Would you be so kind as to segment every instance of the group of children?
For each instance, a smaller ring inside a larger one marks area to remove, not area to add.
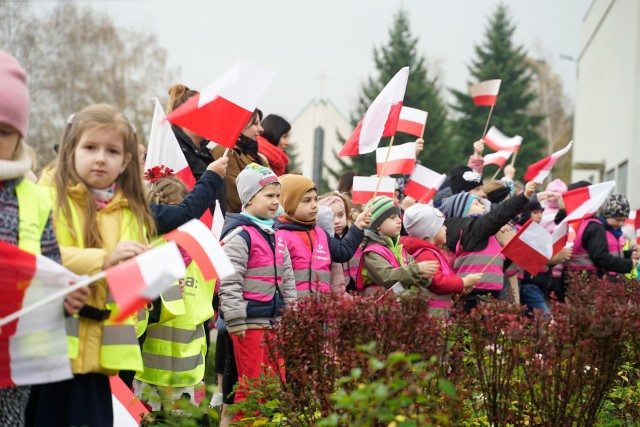
[[[439,199],[440,210],[422,203],[402,208],[391,198],[377,195],[356,215],[346,194],[332,193],[319,197],[316,185],[303,175],[285,174],[278,176],[267,166],[250,162],[233,180],[242,212],[227,213],[220,239],[236,272],[217,283],[205,280],[187,252],[182,254],[188,276],[165,291],[157,300],[121,324],[112,320],[118,312],[105,281],[99,281],[66,296],[64,306],[73,379],[54,383],[0,389],[0,416],[12,425],[113,425],[109,375],[119,375],[154,410],[186,396],[194,402],[204,377],[209,335],[203,325],[214,316],[213,298],[218,288],[220,326],[226,328],[226,356],[216,365],[225,404],[246,399],[248,381],[265,373],[286,377],[284,361],[269,357],[269,340],[284,310],[296,308],[295,300],[325,293],[377,299],[391,289],[415,287],[428,298],[434,315],[447,317],[455,296],[460,294],[467,312],[488,296],[504,298],[504,289],[518,287],[526,308],[546,310],[545,295],[554,277],[551,265],[565,262],[565,268],[609,274],[629,272],[637,266],[638,255],[633,246],[625,253],[620,228],[629,214],[629,205],[623,195],[611,195],[600,215],[584,221],[577,234],[573,250],[564,249],[536,277],[517,270],[499,251],[526,218],[541,222],[543,217],[535,182],[527,183],[520,195],[510,186],[497,187],[485,194],[479,174],[470,167],[460,167],[451,173],[450,186]],[[135,128],[119,110],[107,105],[90,105],[68,118],[55,163],[43,172],[39,186],[25,178],[33,163],[23,140],[27,131],[29,107],[25,73],[14,58],[0,50],[0,92],[8,94],[0,104],[0,239],[33,253],[48,256],[75,273],[91,275],[147,251],[159,236],[207,211],[225,187],[227,157],[206,163],[191,191],[165,167],[142,171]],[[223,409],[223,424],[230,424],[231,416]],[[551,192],[551,202],[559,195]]]

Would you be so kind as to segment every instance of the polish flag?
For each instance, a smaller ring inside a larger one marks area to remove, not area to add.
[[[569,226],[576,232],[582,220],[594,215],[604,203],[609,195],[613,190],[615,186],[615,180],[580,188],[563,193],[563,200],[567,213],[566,217],[554,230],[552,234],[552,239],[554,255],[558,253],[566,245],[570,231]]]
[[[216,200],[214,213],[213,220],[211,228],[211,231],[215,238],[219,241],[221,236],[224,223],[224,216],[221,210],[220,205],[218,200]]]
[[[254,112],[259,100],[275,78],[275,73],[250,62],[241,62],[233,67],[198,94],[191,98],[167,116],[167,120],[176,125],[184,127],[216,144],[229,148],[233,148],[241,132]]]
[[[571,149],[573,141],[571,141],[566,147],[536,162],[528,167],[523,178],[527,181],[533,181],[541,184],[546,178],[559,158],[566,154]]]
[[[114,321],[121,321],[155,299],[174,282],[186,276],[186,270],[183,259],[178,248],[175,243],[168,243],[152,249],[110,268],[105,271],[107,283],[119,310]],[[197,220],[192,220],[205,226]]]
[[[149,172],[152,168],[163,165],[173,170],[175,175],[191,190],[192,190],[196,182],[195,178],[182,151],[169,122],[165,120],[165,114],[158,98],[154,98],[155,107],[151,127],[145,165],[145,171]],[[207,225],[211,225],[212,221],[211,212],[207,209],[200,219]]]
[[[377,178],[377,176],[369,177],[356,176],[353,178],[352,195],[352,202],[355,204],[367,204],[374,196],[376,188],[378,185],[378,180],[380,180],[380,184],[378,189],[377,196],[387,196],[394,199],[395,189],[395,179],[388,177]]]
[[[519,151],[522,141],[522,137],[517,135],[511,138],[507,137],[494,126],[492,126],[487,133],[483,139],[486,145],[496,151],[508,151],[515,152]]]
[[[502,253],[516,264],[534,276],[538,274],[544,266],[552,257],[552,237],[541,225],[529,219],[513,238],[503,247]]]
[[[28,316],[21,316],[0,326],[0,387],[56,382],[72,378],[72,374],[68,353],[63,305],[64,295],[30,312]],[[33,255],[5,242],[0,242],[0,292],[2,299],[0,306],[0,317],[5,318],[11,314],[69,286],[69,282],[80,278],[49,258]]]
[[[136,427],[140,425],[142,415],[149,412],[145,406],[140,401],[118,376],[110,376],[109,381],[111,389],[113,412],[113,425],[119,427]]]
[[[484,156],[484,165],[494,164],[501,168],[505,165],[513,153],[513,151],[500,150],[494,153],[491,153]]]
[[[402,106],[396,131],[398,132],[402,132],[422,138],[423,137],[428,115],[428,112],[410,107]]]
[[[409,73],[409,67],[404,67],[399,71],[383,89],[371,104],[363,118],[347,141],[337,157],[353,156],[372,152],[377,148],[381,138],[393,136],[395,134],[398,124]]]
[[[636,233],[636,239],[640,238],[640,209],[633,211],[630,212],[634,215],[634,225]]]
[[[171,232],[164,235],[165,240],[175,242],[187,252],[197,264],[205,280],[213,280],[219,278],[223,278],[234,273],[235,270],[221,246],[209,228],[197,220],[191,220]]]
[[[501,81],[500,79],[495,79],[482,82],[469,86],[469,92],[476,106],[495,106],[497,98],[500,89]]]
[[[413,172],[410,178],[404,188],[404,194],[413,198],[419,203],[427,204],[434,196],[446,178],[446,175],[437,173],[422,165],[416,164]]]
[[[381,176],[383,171],[385,175],[398,174],[411,174],[416,162],[416,147],[415,143],[406,143],[401,145],[381,148],[376,149],[377,174]],[[385,160],[387,160],[385,165]]]

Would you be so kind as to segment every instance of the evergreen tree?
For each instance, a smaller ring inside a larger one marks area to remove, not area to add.
[[[363,85],[356,109],[350,118],[354,127],[361,120],[369,106],[382,89],[401,68],[409,66],[410,72],[403,105],[427,111],[429,114],[424,137],[425,141],[425,148],[420,157],[420,161],[425,165],[435,170],[444,172],[443,165],[448,165],[448,141],[446,129],[446,107],[440,96],[438,79],[429,75],[424,57],[418,51],[418,39],[411,34],[407,12],[401,9],[395,16],[389,34],[389,41],[387,45],[373,51],[375,65],[377,72],[375,77],[369,77],[367,83]],[[350,158],[351,167],[346,169],[353,169],[360,175],[374,175],[376,171],[375,153]],[[397,132],[393,145],[414,141],[417,137]],[[391,138],[385,138],[380,142],[380,147],[388,146]]]
[[[489,126],[494,125],[507,136],[519,135],[523,137],[523,142],[515,163],[518,178],[522,178],[527,166],[545,156],[546,143],[536,131],[544,117],[530,113],[530,105],[536,98],[536,92],[532,89],[534,81],[533,71],[527,60],[527,55],[523,46],[515,46],[512,41],[515,25],[511,23],[507,8],[504,4],[500,4],[490,19],[483,43],[475,47],[476,57],[469,67],[472,83],[493,79],[502,79],[500,91]],[[467,156],[473,152],[473,143],[482,137],[482,133],[491,107],[476,106],[467,92],[450,90],[456,99],[452,107],[456,114],[456,119],[452,127],[453,132],[452,145],[456,153],[461,153]],[[484,178],[491,177],[496,170],[496,166],[489,166]],[[466,163],[466,158],[458,154],[458,163]],[[485,153],[493,151],[487,147]]]

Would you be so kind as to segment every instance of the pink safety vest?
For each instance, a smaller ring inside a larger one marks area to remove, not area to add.
[[[462,231],[459,240],[456,246],[456,257],[454,265],[454,272],[458,275],[463,278],[472,273],[479,273],[491,262],[484,272],[481,281],[475,286],[475,290],[497,291],[502,289],[504,284],[504,269],[503,271],[505,257],[501,254],[494,258],[494,256],[501,251],[502,247],[494,236],[489,237],[487,247],[481,251],[473,252],[464,251],[461,247]]]
[[[429,296],[429,304],[430,308],[441,309],[446,309],[450,308],[452,300],[452,294],[441,295],[430,292],[427,288],[427,292]],[[419,254],[426,250],[433,253],[436,257],[439,263],[443,275],[448,277],[455,274],[447,262],[447,261],[440,252],[431,248],[422,247],[412,255],[417,261]]]
[[[270,301],[274,298],[277,291],[276,286],[281,286],[283,282],[284,261],[284,257],[286,246],[286,242],[276,236],[275,256],[270,244],[264,237],[255,227],[247,226],[240,227],[249,234],[251,241],[251,245],[247,262],[247,268],[244,279],[243,298],[248,300],[252,300],[266,302]]]
[[[598,269],[593,263],[585,247],[583,246],[582,241],[584,232],[588,224],[595,222],[601,224],[599,220],[595,218],[588,218],[590,219],[583,220],[577,232],[572,254],[571,258],[565,262],[565,267],[574,270],[582,270],[594,272]],[[610,232],[606,229],[607,244],[609,253],[613,256],[622,257],[622,248],[625,243],[624,237],[617,238]],[[616,275],[616,272],[609,272],[610,275]]]
[[[350,279],[356,280],[358,273],[358,271],[363,252],[361,246],[359,246],[356,251],[354,255],[348,263],[342,263],[345,282],[345,284],[349,285]]]
[[[296,231],[283,229],[279,229],[276,233],[277,239],[281,238],[285,240],[289,249],[292,267],[295,279],[298,298],[303,297],[314,292],[327,293],[331,293],[331,258],[328,239],[326,232],[318,227],[315,227],[308,232],[312,234],[314,245],[312,254]]]
[[[366,282],[363,274],[365,254],[372,252],[378,254],[388,261],[393,268],[398,268],[402,266],[391,250],[385,246],[380,244],[371,244],[363,250],[356,278],[356,291],[361,292],[366,288],[372,286],[379,286],[384,288],[383,285],[372,283],[368,278]],[[406,252],[403,248],[401,252],[403,265],[407,264],[407,256]]]

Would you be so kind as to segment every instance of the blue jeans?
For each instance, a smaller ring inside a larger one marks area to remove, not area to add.
[[[542,311],[548,316],[549,309],[544,298],[544,294],[538,285],[524,282],[520,284],[520,301],[521,305],[526,305],[526,315],[533,318],[533,310],[538,309]]]

